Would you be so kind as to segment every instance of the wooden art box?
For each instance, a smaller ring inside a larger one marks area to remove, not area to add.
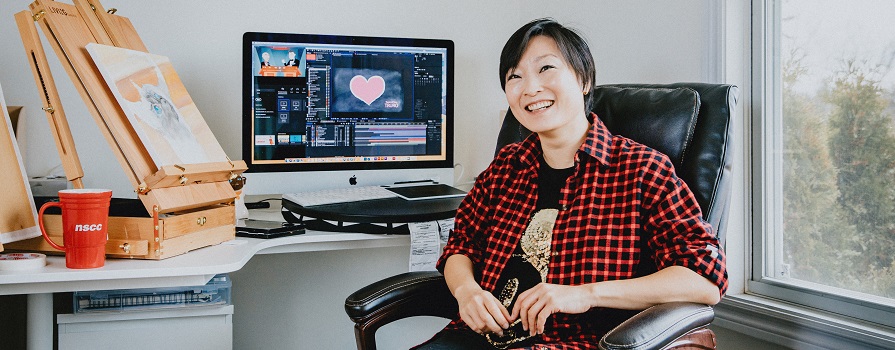
[[[148,214],[140,201],[132,199],[112,198],[108,226],[109,240],[106,246],[106,257],[150,259],[162,259],[181,254],[195,249],[220,243],[234,238],[234,207],[229,205],[218,205],[213,207],[186,211],[174,214]],[[49,235],[57,242],[62,242],[61,218],[56,207],[46,210],[51,214],[55,211],[56,215],[45,215],[44,222]],[[34,239],[9,244],[6,248],[37,250],[49,252],[55,251],[41,236]],[[39,206],[45,201],[55,199],[47,197],[38,197],[35,204]]]

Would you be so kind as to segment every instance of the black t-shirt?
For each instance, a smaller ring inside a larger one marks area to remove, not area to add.
[[[511,312],[518,295],[541,282],[541,274],[524,256],[524,252],[521,244],[517,244],[513,253],[497,282],[498,288],[493,293],[507,308]],[[540,165],[538,173],[538,198],[534,217],[539,212],[545,210],[560,210],[561,191],[574,171],[574,167],[563,169],[553,169],[540,157]],[[511,341],[511,332],[505,332],[505,337],[501,338],[494,336],[490,338],[497,341],[510,342],[514,347],[530,341]],[[518,328],[515,334],[520,335],[528,333],[523,331],[520,323],[515,326],[511,326],[510,329]],[[511,284],[507,283],[515,279]],[[509,303],[505,302],[509,298]]]
[[[540,157],[540,167],[538,173],[538,200],[536,206],[536,212],[545,209],[560,209],[561,191],[568,179],[572,174],[575,168],[557,169],[553,169]],[[523,291],[528,289],[540,282],[540,277],[538,271],[529,263],[522,258],[523,253],[521,245],[517,244],[513,254],[510,260],[502,273],[497,285],[501,287],[505,286],[508,279],[512,278],[529,277],[533,277],[535,282],[523,289],[521,281],[517,295]],[[494,293],[499,293],[500,289]]]
[[[538,200],[536,206],[537,210],[547,208],[560,209],[561,191],[568,179],[574,171],[574,167],[562,169],[552,169],[541,157],[541,165],[538,172]]]

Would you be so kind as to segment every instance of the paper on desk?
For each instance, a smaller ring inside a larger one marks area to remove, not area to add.
[[[454,218],[449,218],[451,219],[437,220],[439,228],[440,237],[442,246],[446,244],[449,236],[454,227]]]
[[[439,229],[438,222],[424,222],[408,223],[408,227],[411,235],[409,269],[411,272],[416,271],[432,271],[436,270],[435,266],[441,252],[441,248],[438,229]]]

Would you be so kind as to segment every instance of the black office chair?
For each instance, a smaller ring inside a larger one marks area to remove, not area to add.
[[[733,111],[737,103],[738,87],[731,85],[692,83],[655,85],[639,84],[604,85],[595,88],[596,107],[594,111],[612,132],[638,141],[668,155],[675,167],[677,173],[693,191],[707,221],[715,228],[723,245],[730,192],[732,159],[731,144]],[[367,286],[350,295],[345,302],[346,311],[355,324],[355,333],[358,349],[376,350],[375,333],[380,327],[393,321],[413,316],[437,316],[452,319],[458,314],[458,306],[439,272],[413,272],[394,276]],[[710,306],[692,303],[669,303],[654,306],[635,315],[605,335],[600,342],[600,349],[715,349],[714,333],[707,328],[715,316]],[[497,149],[525,138],[530,132],[520,125],[512,113],[508,111],[498,137]]]

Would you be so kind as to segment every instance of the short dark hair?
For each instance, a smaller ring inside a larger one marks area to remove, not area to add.
[[[584,96],[586,112],[592,110],[593,91],[596,78],[596,73],[594,59],[586,42],[574,29],[568,28],[549,18],[544,18],[532,21],[518,29],[508,40],[502,50],[500,58],[499,69],[501,88],[505,91],[507,73],[518,66],[520,60],[531,39],[537,36],[545,36],[554,40],[565,59],[570,65],[584,86],[588,86],[591,90]]]

